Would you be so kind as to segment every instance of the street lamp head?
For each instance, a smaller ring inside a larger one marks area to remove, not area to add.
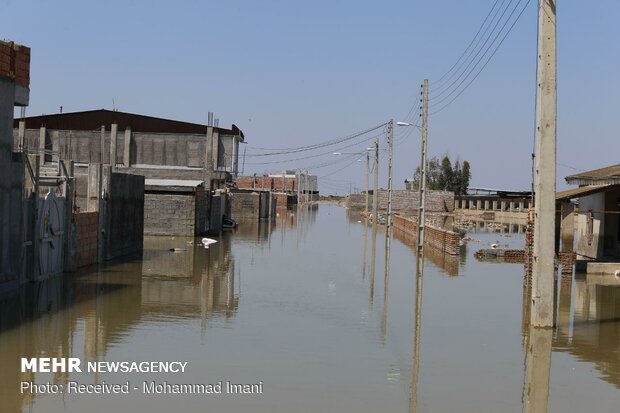
[[[396,122],[397,126],[413,126],[413,124],[405,122]]]
[[[339,152],[333,152],[333,155],[340,155],[343,153]]]

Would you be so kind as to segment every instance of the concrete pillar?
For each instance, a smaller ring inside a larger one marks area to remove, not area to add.
[[[25,120],[20,120],[19,124],[18,135],[18,146],[19,144],[18,151],[22,152],[24,147],[26,143],[25,135],[26,129],[26,125]]]
[[[506,201],[502,200],[500,203],[501,207],[501,211],[505,211],[506,209]]]
[[[489,210],[490,201],[489,200],[485,200],[484,203],[484,210]]]
[[[214,170],[213,156],[212,151],[213,150],[214,128],[211,126],[207,126],[207,133],[205,145],[204,164],[204,176],[205,186],[206,190],[211,190],[212,188],[211,178]]]
[[[86,210],[90,212],[99,211],[99,196],[101,188],[100,187],[100,165],[95,163],[90,163],[88,169],[88,180],[87,197],[87,201]]]
[[[519,210],[520,212],[524,212],[525,210],[525,205],[523,204],[525,204],[523,200],[522,199],[519,203]]]
[[[509,206],[509,208],[510,212],[514,212],[515,210],[515,203],[514,201],[510,201]]]
[[[498,208],[498,202],[495,200],[493,200],[492,203],[492,208],[493,210],[497,210]]]
[[[130,168],[131,158],[131,135],[132,137],[131,128],[127,127],[125,131],[124,140],[123,163],[124,167]]]
[[[117,123],[113,123],[111,126],[110,150],[110,165],[114,168],[116,167],[117,149],[117,143],[118,127]]]
[[[43,126],[40,128],[39,141],[39,153],[40,165],[44,165],[45,161],[45,144],[47,132],[46,133],[46,128],[47,127]]]

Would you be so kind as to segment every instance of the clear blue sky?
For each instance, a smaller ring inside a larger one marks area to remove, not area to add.
[[[214,111],[222,127],[234,123],[243,129],[250,147],[292,147],[328,140],[404,116],[417,98],[422,78],[437,79],[461,55],[495,0],[459,1],[355,1],[351,0],[277,1],[107,1],[103,2],[0,0],[0,36],[32,47],[30,115],[56,112],[61,104],[66,112],[111,107],[113,98],[119,110],[188,121],[206,123],[207,111]],[[472,162],[473,186],[527,189],[530,184],[530,154],[533,146],[537,1],[533,0],[490,64],[469,89],[447,109],[429,119],[429,155],[449,154]],[[620,141],[617,128],[620,62],[618,47],[620,39],[620,2],[613,0],[587,2],[558,0],[558,163],[558,182],[563,187],[563,177],[578,170],[619,163]],[[419,134],[413,133],[395,149],[395,187],[400,187],[419,161]],[[362,161],[328,177],[323,192],[345,191],[349,185],[364,186]],[[246,172],[278,171],[285,167],[306,166],[330,160],[334,155],[284,165],[256,166],[247,158]],[[313,171],[319,175],[329,174],[347,164],[342,163]],[[381,169],[381,182],[386,181],[385,162]],[[362,142],[355,150],[368,146]]]

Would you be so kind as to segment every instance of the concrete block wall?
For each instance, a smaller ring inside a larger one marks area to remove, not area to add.
[[[194,236],[196,224],[196,198],[194,193],[184,193],[180,194],[147,192],[144,198],[144,235],[190,236]]]
[[[257,192],[233,192],[230,194],[231,200],[231,212],[232,218],[236,220],[247,219],[259,219],[261,210],[261,194]]]
[[[74,262],[74,268],[77,268],[97,263],[98,255],[98,239],[97,237],[99,214],[98,212],[82,212],[73,215],[76,231],[76,240]]]
[[[455,232],[431,226],[427,223],[425,227],[425,245],[429,245],[441,251],[452,255],[456,255],[460,254],[460,246],[459,248],[460,235]],[[410,235],[417,234],[417,222],[413,219],[398,215],[394,215],[393,223],[395,229],[402,231]]]
[[[446,191],[439,191],[429,190],[426,194],[426,212],[445,212],[450,213],[454,211],[454,193]],[[392,197],[392,207],[394,211],[409,212],[417,211],[419,204],[417,191],[403,190],[393,190]],[[347,207],[353,209],[365,209],[365,194],[350,194],[347,199]],[[379,189],[378,194],[378,210],[387,210],[388,196],[388,191],[385,189]],[[369,210],[372,205],[372,195],[369,196]]]

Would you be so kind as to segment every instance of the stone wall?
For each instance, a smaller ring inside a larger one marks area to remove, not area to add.
[[[445,191],[440,191],[428,190],[426,194],[426,203],[425,207],[427,212],[445,212],[450,213],[454,211],[454,193]],[[419,204],[417,191],[403,190],[393,190],[392,197],[392,211],[409,212],[417,211]],[[363,194],[352,194],[347,197],[347,207],[353,209],[364,209],[366,196]],[[388,191],[385,189],[378,189],[378,210],[387,210],[388,196]],[[372,207],[372,193],[369,197],[369,211]]]
[[[428,245],[451,255],[456,255],[460,254],[460,248],[459,243],[460,239],[460,235],[455,232],[431,226],[427,223],[425,227],[424,242],[425,246]],[[402,231],[410,235],[417,234],[417,223],[414,219],[405,217],[398,215],[394,215],[393,224],[395,229]]]

